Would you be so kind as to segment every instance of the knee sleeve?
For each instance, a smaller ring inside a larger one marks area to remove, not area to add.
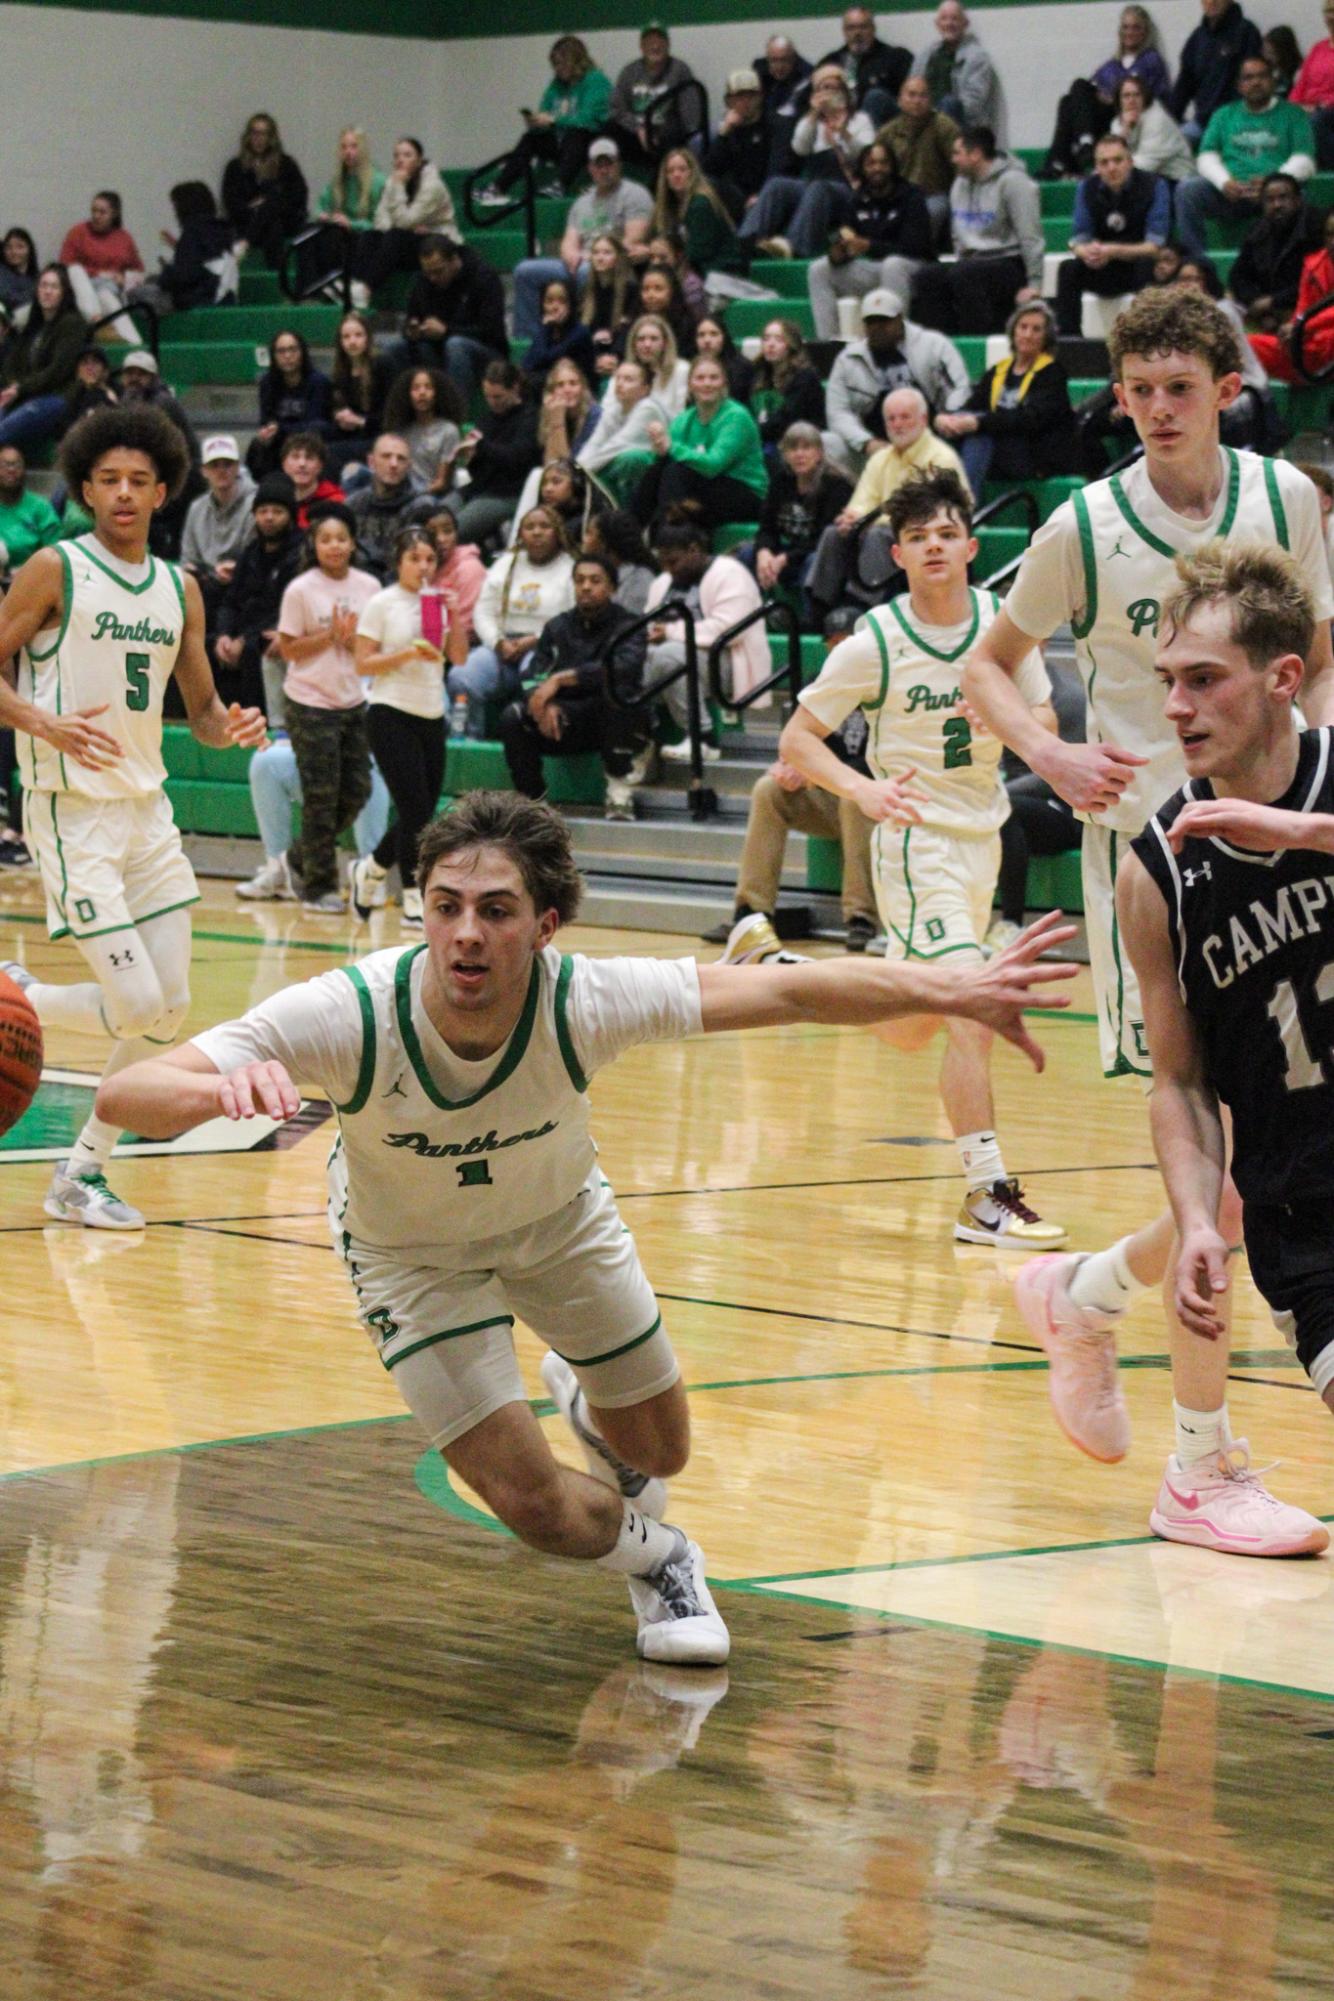
[[[119,965],[111,964],[101,975],[103,1019],[110,1034],[117,1040],[135,1039],[150,1034],[166,1010],[166,1001],[156,969],[142,949],[136,950],[132,940],[121,948]]]
[[[143,1037],[150,1042],[171,1045],[176,1041],[188,1012],[189,1002],[188,997],[184,1002],[174,1006],[165,1007],[150,1028],[142,1031]]]

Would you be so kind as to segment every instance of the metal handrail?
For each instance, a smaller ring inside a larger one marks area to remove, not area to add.
[[[1026,516],[1026,522],[1030,538],[1040,525],[1040,516],[1036,498],[1027,488],[1017,487],[1008,490],[985,504],[974,514],[972,526],[974,531],[994,520],[998,515],[1014,505],[1020,505]]]
[[[721,633],[711,642],[707,658],[710,698],[715,704],[740,712],[748,708],[780,683],[787,683],[789,704],[795,709],[802,685],[801,629],[797,610],[788,600],[775,597],[766,599]],[[722,654],[743,632],[762,620],[767,624],[771,614],[778,614],[785,624],[787,633],[787,663],[753,688],[740,695],[726,692],[723,685]]]
[[[633,700],[626,700],[616,686],[609,659],[604,659],[602,670],[603,695],[611,707],[624,713],[644,708],[684,675],[688,685],[687,725],[690,748],[690,775],[687,794],[688,811],[694,820],[714,817],[718,810],[716,791],[704,783],[703,771],[699,657],[695,625],[696,613],[684,598],[670,597],[643,613],[617,634],[620,639],[663,622],[679,620],[685,629],[685,662],[637,692]]]
[[[138,299],[131,303],[122,305],[87,323],[88,337],[92,338],[104,327],[123,317],[134,319],[137,315],[142,315],[148,323],[148,331],[145,340],[154,357],[158,358],[160,343],[160,316],[155,306],[148,299]]]
[[[1304,362],[1304,346],[1305,336],[1312,319],[1334,303],[1334,291],[1319,299],[1305,312],[1295,318],[1292,325],[1291,340],[1291,353],[1294,366],[1307,383],[1314,385],[1322,384],[1334,376],[1334,358],[1318,373],[1307,369]]]
[[[463,184],[462,200],[465,217],[471,226],[480,230],[497,227],[522,211],[529,258],[537,255],[538,241],[536,214],[536,182],[532,157],[525,153],[519,191],[507,204],[489,206],[479,210],[474,201],[474,191],[480,184],[489,183],[495,170],[508,162],[513,155],[511,149],[485,162],[470,173]]]
[[[351,310],[352,260],[354,234],[351,230],[325,221],[316,221],[304,227],[285,241],[277,276],[280,290],[285,298],[295,304],[327,292],[332,285],[337,287],[344,311]],[[339,258],[335,265],[303,281],[294,275],[292,265],[293,256],[307,245],[331,231],[337,231]]]

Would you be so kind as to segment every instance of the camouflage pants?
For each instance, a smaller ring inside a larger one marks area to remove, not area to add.
[[[371,779],[365,704],[342,710],[319,709],[287,699],[286,721],[302,787],[302,832],[289,851],[289,862],[300,877],[306,899],[316,899],[338,888],[336,839],[352,823],[370,795]]]

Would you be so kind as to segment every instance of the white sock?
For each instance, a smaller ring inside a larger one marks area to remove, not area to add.
[[[65,1029],[105,1037],[108,1032],[102,1009],[103,994],[100,985],[95,982],[63,984],[39,982],[27,989],[28,997],[44,1027]]]
[[[600,1566],[620,1573],[641,1576],[648,1575],[670,1558],[679,1554],[683,1540],[679,1531],[643,1515],[635,1505],[625,1499],[620,1531],[616,1542],[608,1552],[597,1559]]]
[[[1173,1399],[1176,1443],[1176,1456],[1181,1464],[1186,1465],[1217,1455],[1232,1442],[1226,1403],[1215,1411],[1201,1412],[1184,1407]]]
[[[1103,1252],[1092,1254],[1083,1259],[1070,1282],[1069,1291],[1073,1303],[1082,1310],[1090,1310],[1113,1316],[1123,1313],[1138,1295],[1149,1288],[1136,1279],[1127,1262],[1125,1247],[1129,1239],[1122,1239]]]
[[[94,1115],[89,1118],[71,1151],[65,1171],[72,1176],[104,1173],[120,1134],[119,1129],[107,1124]]]
[[[956,1146],[969,1193],[980,1188],[990,1188],[995,1181],[1006,1179],[1004,1164],[996,1135],[993,1131],[981,1131],[956,1137]]]

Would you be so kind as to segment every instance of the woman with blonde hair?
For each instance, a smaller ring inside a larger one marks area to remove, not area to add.
[[[822,430],[825,422],[825,392],[820,377],[810,360],[800,327],[791,319],[775,318],[764,326],[759,358],[755,364],[748,401],[768,455],[772,458],[789,426],[800,421]]]
[[[308,186],[297,162],[284,151],[277,125],[271,114],[261,111],[247,120],[236,156],[228,162],[222,179],[221,206],[237,237],[232,249],[239,262],[250,244],[260,249],[272,269],[280,265],[285,238],[298,230],[307,218]]]
[[[652,371],[652,393],[670,420],[684,409],[688,390],[689,365],[680,358],[675,337],[669,323],[657,313],[643,313],[632,323],[626,341],[626,355],[646,362]]]
[[[735,231],[729,214],[718,193],[689,148],[679,147],[666,152],[658,173],[652,224],[653,233],[682,237],[688,264],[699,274],[738,262],[739,254]]]
[[[587,271],[578,291],[578,318],[591,332],[595,353],[595,371],[600,377],[613,375],[619,361],[621,347],[637,309],[638,289],[634,268],[619,238],[613,232],[600,232],[587,243]]]
[[[1158,31],[1145,7],[1130,3],[1120,10],[1116,53],[1101,64],[1089,77],[1076,79],[1058,104],[1055,130],[1043,172],[1044,179],[1089,172],[1092,167],[1093,149],[1097,140],[1113,128],[1120,84],[1131,77],[1141,84],[1150,103],[1167,95],[1172,80],[1159,44]]]
[[[372,227],[387,177],[373,165],[367,134],[359,127],[349,126],[340,133],[333,173],[317,202],[316,219],[339,228],[361,231]]]
[[[589,144],[608,122],[612,87],[609,77],[598,68],[581,37],[564,33],[552,44],[548,57],[554,75],[542,94],[537,111],[523,110],[526,129],[497,174],[491,188],[479,195],[482,206],[502,205],[509,199],[507,191],[520,179],[528,161],[554,163],[557,180],[540,188],[543,195],[567,195],[585,172]]]

